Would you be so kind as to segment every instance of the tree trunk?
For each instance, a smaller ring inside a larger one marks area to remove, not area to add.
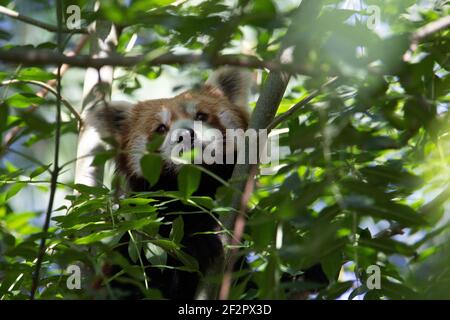
[[[96,120],[90,118],[90,110],[100,103],[106,103],[110,101],[111,97],[111,88],[114,68],[111,66],[104,66],[98,70],[93,68],[88,68],[86,72],[83,91],[82,106],[81,114],[83,121],[83,126],[80,130],[77,151],[77,158],[75,176],[75,183],[91,186],[97,186],[103,184],[104,166],[91,166],[95,153],[104,149],[104,144],[96,127]],[[118,40],[118,35],[115,27],[112,23],[104,21],[98,21],[92,24],[89,29],[91,38],[90,54],[94,57],[109,57],[115,50]]]

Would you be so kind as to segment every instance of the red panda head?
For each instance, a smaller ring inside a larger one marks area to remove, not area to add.
[[[140,165],[141,158],[145,154],[147,145],[158,135],[162,137],[163,141],[158,150],[161,155],[168,170],[178,170],[179,164],[173,158],[174,148],[187,141],[192,144],[203,147],[208,143],[224,143],[225,129],[246,129],[249,121],[248,102],[249,91],[251,84],[251,76],[250,72],[238,68],[224,67],[213,73],[204,85],[199,88],[186,91],[172,98],[151,100],[140,102],[134,105],[127,103],[112,103],[107,106],[98,108],[94,117],[102,136],[113,137],[121,148],[121,154],[119,158],[119,169],[129,176],[142,177]],[[219,131],[221,138],[216,136]]]

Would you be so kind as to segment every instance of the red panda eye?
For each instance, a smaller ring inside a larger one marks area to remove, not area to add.
[[[156,128],[155,132],[162,134],[166,132],[168,129],[166,125],[162,124],[160,125]]]
[[[195,116],[195,120],[202,121],[207,121],[208,119],[208,115],[205,113],[201,112],[197,112]]]

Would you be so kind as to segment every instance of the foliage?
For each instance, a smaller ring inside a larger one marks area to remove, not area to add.
[[[450,8],[446,1],[388,1],[366,0],[362,11],[344,8],[339,0],[303,1],[298,7],[287,1],[202,1],[198,3],[159,0],[101,1],[100,11],[93,12],[93,0],[66,1],[63,5],[76,4],[81,7],[84,27],[96,20],[111,20],[121,28],[117,52],[124,55],[144,54],[157,55],[169,52],[201,52],[212,59],[197,66],[176,66],[200,82],[216,55],[222,53],[242,53],[240,43],[251,43],[252,54],[266,62],[275,59],[282,42],[292,47],[293,64],[305,65],[311,74],[295,74],[276,114],[281,115],[297,102],[322,86],[332,77],[338,77],[336,81],[322,88],[317,96],[278,125],[275,132],[285,153],[273,175],[258,175],[255,190],[250,198],[246,229],[240,245],[240,254],[247,256],[251,268],[240,271],[243,281],[234,283],[229,297],[241,299],[276,299],[295,298],[314,288],[311,299],[363,298],[368,299],[450,299],[450,261],[448,238],[450,179],[450,58],[449,29],[430,34],[406,60],[412,34],[421,27],[448,15]],[[107,265],[116,264],[123,268],[123,277],[140,286],[148,298],[160,298],[158,291],[144,289],[144,270],[148,262],[163,269],[169,254],[181,261],[183,270],[198,271],[196,260],[181,251],[183,219],[176,219],[171,225],[172,231],[169,239],[158,236],[158,229],[163,223],[156,213],[169,202],[179,200],[207,214],[230,215],[230,204],[225,198],[227,186],[222,188],[217,199],[191,196],[198,186],[199,170],[185,166],[179,177],[179,192],[156,192],[118,197],[116,187],[121,181],[98,187],[72,184],[72,175],[75,150],[73,139],[78,132],[77,120],[67,108],[63,108],[60,137],[72,147],[63,151],[67,162],[60,165],[58,191],[66,200],[59,199],[53,211],[51,227],[45,235],[41,231],[44,213],[34,207],[32,195],[48,196],[52,165],[48,155],[53,151],[55,127],[55,96],[38,94],[40,87],[26,82],[7,82],[17,80],[47,83],[56,77],[48,67],[1,64],[0,69],[0,91],[0,299],[28,299],[40,240],[47,237],[37,299],[117,298],[108,286]],[[142,63],[121,71],[115,82],[119,90],[131,95],[140,88],[142,79],[156,79],[169,68]],[[14,26],[24,23],[0,16],[0,39],[5,47],[26,48],[31,45],[13,34]],[[301,280],[303,271],[320,262],[331,284],[322,287]],[[161,161],[152,151],[141,161],[146,178],[154,185],[159,177]],[[73,263],[82,267],[83,290],[69,290],[65,284],[70,274],[64,270]],[[136,264],[131,265],[114,250],[125,233],[131,234],[128,252]],[[50,23],[54,21],[54,10],[48,1],[32,1],[32,6]],[[381,267],[381,289],[369,289],[367,268],[373,265]],[[382,21],[374,28],[368,23],[370,6],[379,6]],[[113,158],[116,153],[108,151],[95,156],[95,165],[101,165]],[[49,40],[32,46],[55,50],[56,38],[52,35]],[[81,36],[65,34],[64,46],[71,49]],[[78,90],[83,84],[63,82],[63,94]],[[22,8],[19,2],[2,0],[0,5]],[[300,281],[281,281],[286,273]],[[138,39],[131,51],[128,44],[135,35]],[[266,79],[267,71],[262,70],[262,80]],[[71,97],[73,106],[81,102]]]

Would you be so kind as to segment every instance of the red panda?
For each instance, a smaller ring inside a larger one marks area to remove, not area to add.
[[[222,67],[213,73],[206,83],[195,89],[186,91],[172,98],[143,101],[133,105],[125,103],[114,103],[93,109],[94,114],[89,117],[102,136],[114,138],[121,150],[116,162],[119,175],[125,176],[130,192],[140,192],[161,190],[170,191],[177,190],[177,175],[181,166],[171,156],[174,146],[181,141],[172,138],[176,129],[186,133],[192,144],[198,144],[203,147],[210,142],[207,129],[217,129],[224,137],[226,129],[246,129],[249,121],[248,101],[251,84],[251,72],[242,69],[231,67]],[[217,220],[206,214],[194,213],[183,215],[184,227],[183,250],[198,260],[200,272],[204,272],[216,257],[222,256],[222,244],[218,235],[204,232],[217,230]],[[200,279],[198,274],[166,269],[162,271],[155,268],[147,268],[152,287],[158,288],[166,299],[193,299]],[[147,144],[151,142],[157,134],[163,137],[163,141],[158,150],[163,160],[163,168],[158,182],[152,186],[144,177],[141,171],[141,159],[145,152]],[[195,194],[213,197],[220,183],[209,175],[202,174],[200,185]],[[234,166],[230,164],[201,164],[224,180],[230,178]],[[192,212],[196,209],[179,203],[171,203],[161,212]],[[126,298],[136,298],[142,296],[130,286],[123,286],[120,288],[128,292]],[[164,237],[169,237],[170,227],[163,225],[158,232]],[[167,264],[175,267],[181,264],[173,258],[168,258]],[[198,130],[194,125],[195,121],[201,122],[204,130]],[[219,139],[214,143],[226,143],[226,139]],[[164,219],[174,219],[173,215]],[[128,241],[125,237],[122,241]]]

